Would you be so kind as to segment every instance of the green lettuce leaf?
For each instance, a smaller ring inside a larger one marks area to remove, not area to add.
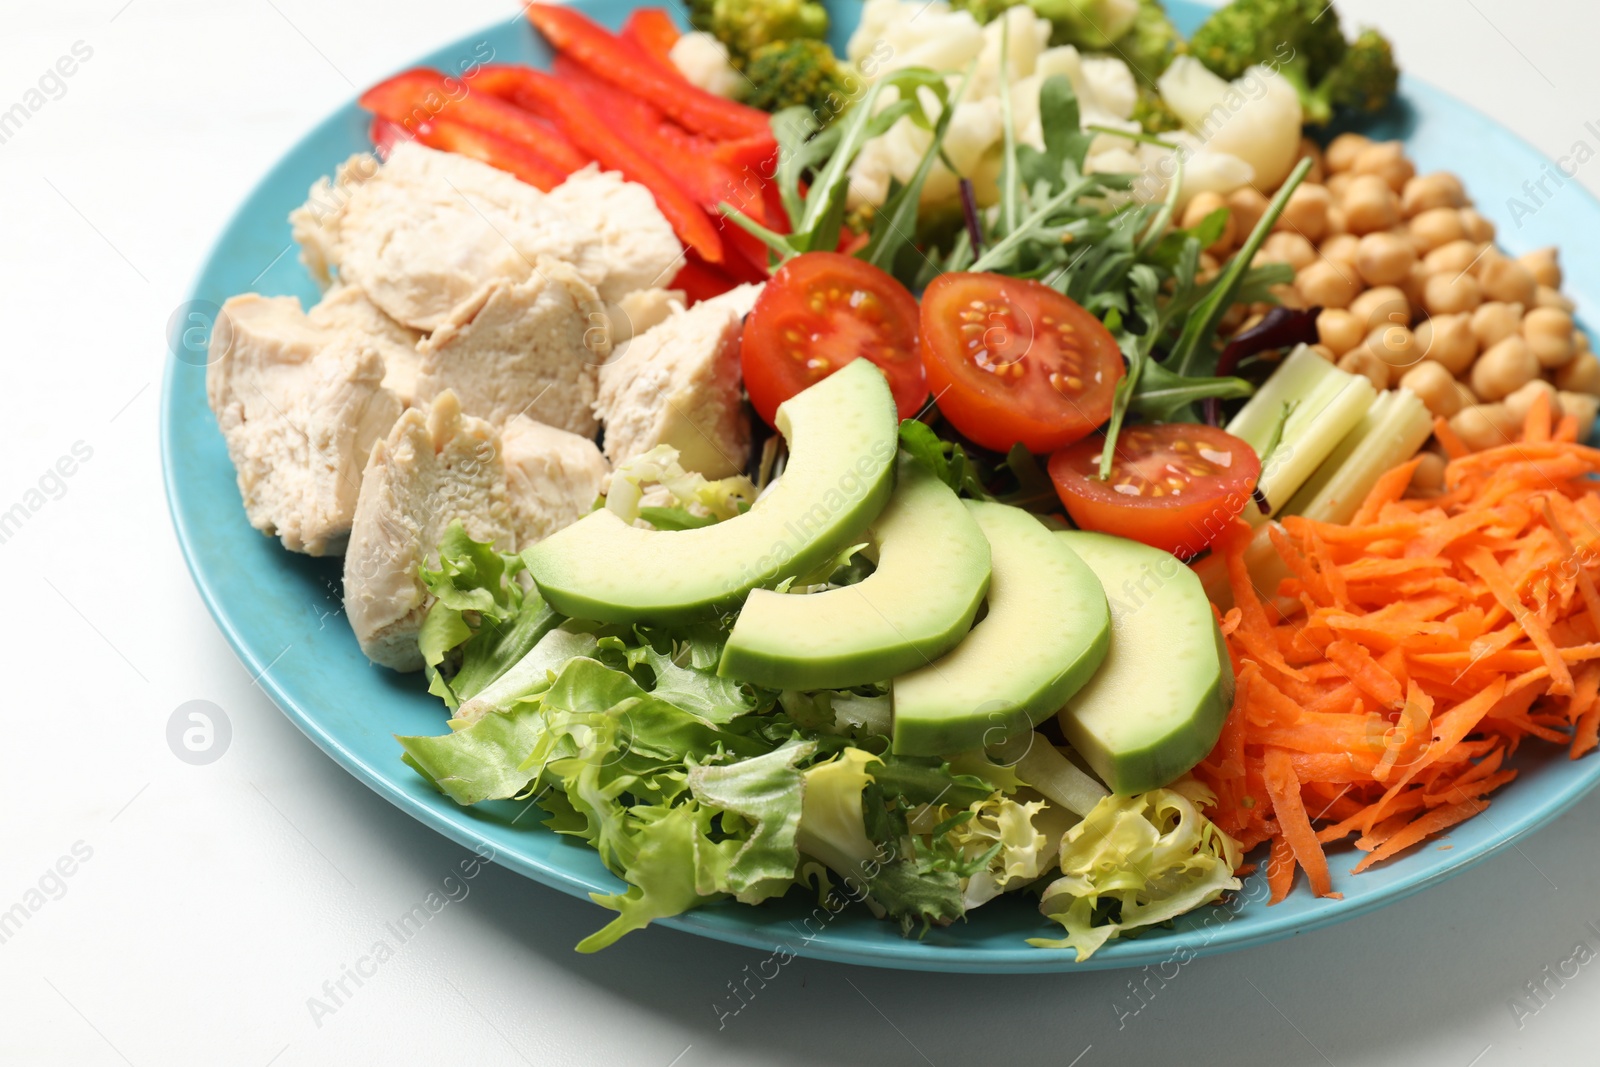
[[[729,764],[690,767],[688,783],[697,801],[725,812],[721,821],[723,832],[736,833],[728,814],[738,816],[746,825],[726,872],[726,887],[742,903],[753,904],[785,892],[794,880],[799,854],[796,838],[801,815],[804,778],[796,765],[816,755],[816,743],[795,741],[765,755]]]
[[[1240,863],[1240,846],[1198,810],[1208,797],[1204,787],[1188,779],[1169,787],[1129,797],[1108,796],[1066,834],[1061,844],[1060,877],[1045,889],[1039,910],[1065,928],[1067,936],[1060,939],[1028,939],[1036,947],[1075,949],[1079,962],[1089,958],[1108,941],[1125,933],[1167,921],[1241,887],[1234,873]]]
[[[709,842],[707,835],[708,813],[691,804],[668,808],[638,808],[632,813],[633,855],[625,874],[630,884],[622,894],[590,894],[593,901],[618,912],[616,918],[578,943],[577,952],[592,953],[609,946],[628,932],[642,928],[655,919],[674,916],[715,898],[716,894],[701,894],[698,885],[722,881],[718,871],[725,866],[726,856]]]

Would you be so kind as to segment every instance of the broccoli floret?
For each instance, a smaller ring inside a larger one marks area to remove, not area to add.
[[[786,107],[803,106],[814,112],[842,110],[849,97],[846,71],[827,44],[813,39],[792,39],[769,43],[753,50],[743,68],[747,81],[742,97],[745,104],[774,113]]]
[[[1140,0],[1139,10],[1131,28],[1115,42],[1109,53],[1122,59],[1132,68],[1142,88],[1153,92],[1153,86],[1171,63],[1175,56],[1187,50],[1181,35],[1171,21],[1159,0]]]
[[[1131,30],[1139,14],[1139,0],[1027,0],[1037,13],[1053,23],[1052,42],[1058,44],[1071,44],[1081,49],[1104,50]]]
[[[1144,132],[1152,134],[1167,133],[1183,129],[1184,124],[1174,111],[1168,106],[1155,89],[1149,86],[1141,86],[1131,118],[1139,123]]]
[[[727,47],[734,65],[742,69],[758,49],[769,44],[797,39],[821,40],[828,32],[829,18],[825,8],[812,0],[689,0],[689,17],[693,27],[712,34]]]
[[[1399,73],[1388,41],[1374,30],[1367,30],[1353,45],[1344,38],[1337,12],[1323,0],[1236,0],[1212,14],[1190,40],[1189,49],[1209,70],[1230,81],[1239,78],[1249,66],[1260,63],[1275,67],[1300,93],[1306,125],[1327,125],[1338,107],[1371,111],[1381,109],[1394,94]]]
[[[1399,73],[1390,42],[1374,29],[1366,29],[1352,44],[1345,58],[1324,82],[1332,106],[1374,113],[1386,106],[1397,90]]]
[[[950,6],[954,10],[965,10],[971,14],[979,24],[987,24],[1006,10],[1027,0],[951,0]]]

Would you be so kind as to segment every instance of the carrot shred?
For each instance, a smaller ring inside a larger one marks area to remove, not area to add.
[[[1472,454],[1441,419],[1435,433],[1448,456],[1444,493],[1429,499],[1406,499],[1412,464],[1385,473],[1346,526],[1286,516],[1267,535],[1289,572],[1271,603],[1253,583],[1244,557],[1251,530],[1238,521],[1219,540],[1236,606],[1219,618],[1238,679],[1237,696],[1215,749],[1194,771],[1217,797],[1208,813],[1247,849],[1270,843],[1266,875],[1274,904],[1293,891],[1297,867],[1318,896],[1335,896],[1326,849],[1355,846],[1365,852],[1354,873],[1390,859],[1486,809],[1491,795],[1518,777],[1508,761],[1525,741],[1564,745],[1574,760],[1600,748],[1600,576],[1600,451],[1574,442],[1575,429],[1541,399],[1528,413],[1520,440]]]

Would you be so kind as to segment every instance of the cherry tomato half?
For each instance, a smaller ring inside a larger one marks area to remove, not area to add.
[[[745,385],[755,410],[771,426],[779,404],[859,357],[868,359],[885,372],[901,418],[914,417],[926,402],[928,392],[918,348],[918,306],[912,294],[889,274],[856,258],[832,252],[808,252],[786,262],[766,285],[744,325],[741,344],[741,363]]]
[[[1097,475],[1104,438],[1097,435],[1053,454],[1048,470],[1070,517],[1080,528],[1119,535],[1168,551],[1182,558],[1192,557],[1209,545],[1248,504],[1261,472],[1260,460],[1250,445],[1220,429],[1200,424],[1175,423],[1159,425],[1126,427],[1119,434],[1110,479],[1102,481]]]
[[[1122,356],[1112,335],[1095,316],[1062,294],[1038,282],[984,273],[951,273],[940,276],[924,292],[921,309],[922,352],[929,386],[941,411],[955,428],[980,445],[1004,453],[1018,442],[1034,453],[1048,453],[1085,437],[1110,417],[1115,387],[1125,374]]]

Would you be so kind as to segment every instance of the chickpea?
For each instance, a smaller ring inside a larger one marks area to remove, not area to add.
[[[1363,321],[1346,309],[1328,308],[1319,313],[1317,324],[1320,343],[1336,357],[1341,357],[1362,343],[1366,331]]]
[[[1480,400],[1467,384],[1457,380],[1455,386],[1456,391],[1460,400],[1460,407],[1465,408],[1478,404]]]
[[[1502,403],[1476,404],[1464,408],[1449,420],[1450,428],[1470,450],[1479,451],[1513,442],[1520,428]]]
[[[1534,298],[1532,302],[1537,307],[1555,308],[1566,311],[1570,314],[1576,311],[1576,304],[1556,290],[1549,287],[1540,285],[1536,289]]]
[[[1470,375],[1471,386],[1477,395],[1487,401],[1496,401],[1508,396],[1539,375],[1540,366],[1521,336],[1512,336],[1505,339],[1483,353],[1472,367]]]
[[[1393,192],[1398,196],[1415,175],[1415,166],[1405,157],[1403,145],[1397,141],[1374,143],[1359,153],[1352,166],[1352,172],[1358,175],[1372,175],[1383,179]]]
[[[1336,365],[1339,369],[1351,374],[1368,378],[1377,390],[1382,390],[1388,387],[1391,369],[1378,355],[1364,344],[1350,351],[1340,358]]]
[[[1554,383],[1560,391],[1600,396],[1600,361],[1589,351],[1579,353],[1565,365],[1557,370],[1554,375]]]
[[[1418,461],[1408,491],[1412,496],[1425,497],[1435,496],[1443,492],[1446,486],[1446,460],[1436,452],[1426,451],[1419,454]]]
[[[1277,300],[1279,305],[1290,309],[1301,310],[1311,306],[1294,284],[1280,284],[1269,287],[1269,293]]]
[[[1354,179],[1355,175],[1351,172],[1346,171],[1333,174],[1329,176],[1325,184],[1331,196],[1336,203],[1342,201],[1348,191],[1350,184]]]
[[[1461,239],[1442,245],[1426,255],[1423,261],[1425,267],[1432,274],[1448,273],[1452,275],[1464,273],[1470,268],[1479,256],[1480,248],[1469,240]]]
[[[1411,308],[1403,292],[1394,286],[1381,286],[1361,293],[1350,303],[1349,309],[1362,324],[1364,329],[1369,332],[1377,328],[1395,325],[1409,326],[1411,319]]]
[[[1471,327],[1480,349],[1485,351],[1505,338],[1521,332],[1524,305],[1496,301],[1482,304],[1471,314]]]
[[[1347,217],[1342,207],[1333,204],[1327,209],[1324,233],[1324,237],[1340,235],[1349,233]]]
[[[1326,346],[1322,344],[1315,344],[1307,346],[1308,350],[1330,363],[1335,362],[1335,357],[1332,351]]]
[[[1453,242],[1463,240],[1466,232],[1458,212],[1449,208],[1437,208],[1421,212],[1410,219],[1409,232],[1413,242],[1424,255]]]
[[[1198,258],[1197,263],[1197,273],[1216,273],[1220,268],[1220,262],[1218,258],[1210,253],[1203,251]]]
[[[1357,268],[1357,261],[1360,239],[1350,234],[1343,233],[1325,238],[1319,249],[1321,255],[1325,258],[1349,265],[1353,270]]]
[[[1459,179],[1450,173],[1439,172],[1416,177],[1407,182],[1402,192],[1402,214],[1409,219],[1423,213],[1438,209],[1459,209],[1466,203],[1464,189]]]
[[[1600,412],[1600,399],[1587,393],[1557,392],[1561,415],[1575,418],[1577,422],[1577,441],[1586,442],[1593,431],[1597,413]]]
[[[1296,163],[1303,158],[1309,158],[1313,161],[1311,169],[1308,171],[1305,182],[1323,184],[1327,175],[1327,167],[1323,151],[1317,143],[1308,138],[1302,138],[1299,147]]]
[[[1518,261],[1532,273],[1538,285],[1545,286],[1559,291],[1564,276],[1559,264],[1558,249],[1551,246],[1528,253],[1518,258]]]
[[[1493,241],[1496,233],[1494,225],[1478,212],[1470,208],[1463,208],[1460,213],[1462,223],[1468,239],[1481,243]]]
[[[1561,412],[1557,397],[1557,392],[1551,384],[1541,379],[1535,378],[1524,385],[1504,399],[1503,403],[1518,425],[1523,424],[1537,397],[1542,393],[1547,397],[1553,418],[1559,419]]]
[[[1485,296],[1494,300],[1531,306],[1536,298],[1537,284],[1531,272],[1515,260],[1507,258],[1495,252],[1482,257],[1478,270],[1478,277]]]
[[[1424,306],[1426,281],[1431,276],[1422,263],[1418,261],[1413,263],[1406,279],[1398,285],[1406,297],[1413,309],[1420,309]]]
[[[1435,273],[1426,283],[1424,291],[1424,304],[1430,314],[1446,314],[1474,311],[1483,299],[1479,283],[1472,275],[1463,273],[1452,276],[1447,273]]]
[[[1376,327],[1367,335],[1365,346],[1384,361],[1391,371],[1391,377],[1397,376],[1406,369],[1418,363],[1422,354],[1413,333],[1407,326],[1399,324],[1384,324]]]
[[[1400,387],[1411,390],[1435,417],[1449,418],[1458,412],[1463,405],[1453,377],[1441,364],[1425,361],[1410,368],[1399,380]]]
[[[1412,264],[1417,261],[1415,249],[1406,238],[1390,233],[1372,233],[1360,238],[1357,251],[1357,267],[1367,283],[1376,286],[1396,285],[1408,278]]]
[[[1247,185],[1228,195],[1226,202],[1239,236],[1251,233],[1269,206],[1267,198],[1251,186]]]
[[[1262,246],[1262,253],[1271,262],[1287,263],[1297,271],[1307,266],[1317,258],[1317,251],[1310,241],[1298,233],[1288,232],[1276,232],[1269,234]]]
[[[1369,138],[1355,133],[1344,133],[1333,139],[1324,152],[1325,164],[1331,172],[1340,172],[1350,170],[1361,152],[1373,144]]]
[[[1521,323],[1522,334],[1533,354],[1543,368],[1549,369],[1563,366],[1575,356],[1577,351],[1574,339],[1574,328],[1572,316],[1566,312],[1556,308],[1539,307],[1532,310]]]
[[[1311,305],[1319,305],[1325,308],[1345,308],[1362,291],[1357,273],[1349,267],[1325,260],[1319,260],[1310,264],[1297,274],[1296,287],[1302,297]]]
[[[1468,315],[1438,315],[1418,324],[1415,334],[1424,359],[1438,363],[1453,376],[1463,374],[1471,366],[1479,351],[1479,346],[1471,330]]]
[[[1184,229],[1191,229],[1201,224],[1203,220],[1219,210],[1227,211],[1228,206],[1221,196],[1215,192],[1205,191],[1193,197],[1183,211],[1181,224]],[[1215,243],[1206,250],[1215,254],[1224,254],[1233,246],[1236,232],[1235,221],[1230,211],[1222,232]]]
[[[1361,235],[1395,228],[1400,222],[1398,197],[1382,178],[1370,173],[1355,177],[1341,203],[1345,218],[1345,225],[1351,233]]]
[[[1584,331],[1575,329],[1574,334],[1575,349],[1580,353],[1591,351],[1589,336]]]
[[[1325,186],[1303,183],[1292,192],[1274,229],[1299,234],[1313,242],[1320,241],[1326,232],[1328,213],[1333,204],[1333,198]]]

